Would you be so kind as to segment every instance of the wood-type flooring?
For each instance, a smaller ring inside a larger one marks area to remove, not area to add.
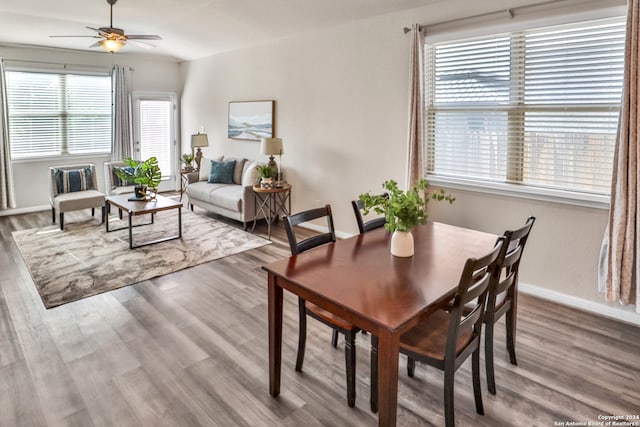
[[[0,218],[0,426],[377,426],[377,416],[369,411],[369,361],[370,335],[357,335],[356,408],[347,407],[342,338],[337,350],[330,347],[331,330],[310,318],[308,322],[307,349],[303,373],[294,372],[297,337],[297,299],[285,291],[282,393],[276,400],[268,394],[267,309],[266,275],[260,265],[288,256],[289,250],[281,223],[272,228],[273,244],[48,310],[44,308],[11,235],[11,231],[50,225],[50,211]],[[518,366],[509,365],[505,351],[504,320],[496,328],[496,396],[489,395],[482,372],[485,416],[476,415],[470,379],[470,359],[456,373],[455,390],[456,421],[458,426],[555,426],[574,421],[606,423],[602,416],[640,416],[640,328],[599,317],[524,295],[520,299],[517,341]],[[415,379],[406,377],[406,358],[400,357],[398,426],[443,426],[442,372],[417,364]],[[65,221],[84,220],[88,212],[67,213]],[[266,227],[259,223],[255,232],[266,237]]]

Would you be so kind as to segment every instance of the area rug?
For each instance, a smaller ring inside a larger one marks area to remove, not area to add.
[[[112,215],[110,219],[110,229],[124,228],[107,233],[103,224],[95,220],[82,223],[69,222],[61,232],[58,225],[12,232],[14,239],[29,269],[34,282],[45,306],[49,308],[170,273],[217,259],[266,245],[269,241],[205,216],[182,210],[182,238],[129,250],[128,231],[126,227],[126,214],[124,221]],[[177,234],[177,210],[157,212],[154,224],[134,227],[134,242],[139,243]]]

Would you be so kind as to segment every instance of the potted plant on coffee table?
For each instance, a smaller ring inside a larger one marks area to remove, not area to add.
[[[427,220],[427,203],[431,200],[441,201],[445,200],[452,204],[455,199],[443,189],[435,193],[429,194],[428,190],[429,184],[427,180],[421,178],[416,185],[405,191],[399,189],[397,182],[393,180],[384,181],[383,186],[387,193],[383,195],[372,195],[368,193],[361,194],[359,198],[364,204],[363,212],[366,216],[372,209],[376,213],[385,215],[385,229],[393,233],[391,241],[391,253],[396,256],[403,257],[411,257],[414,252],[411,229],[418,225],[425,224]]]
[[[159,167],[157,157],[152,157],[143,161],[137,160],[127,157],[123,161],[129,168],[118,168],[114,170],[115,174],[122,180],[128,182],[134,182],[136,185],[134,189],[134,193],[136,198],[143,200],[147,199],[147,189],[151,194],[151,198],[155,198],[159,184],[160,184],[162,175]]]

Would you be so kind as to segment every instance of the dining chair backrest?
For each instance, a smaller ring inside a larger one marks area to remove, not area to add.
[[[460,355],[456,353],[460,345],[459,338],[468,331],[472,330],[472,338],[463,351],[470,353],[476,349],[479,343],[487,294],[497,279],[497,271],[504,255],[504,237],[500,237],[492,250],[487,254],[478,259],[471,258],[467,260],[464,266],[450,313],[449,329],[447,333],[446,355],[444,360],[455,361]],[[464,361],[465,357],[458,359]]]
[[[361,200],[352,200],[352,206],[359,230],[359,233],[362,234],[368,231],[382,227],[383,227],[386,221],[385,217],[380,217],[372,219],[368,221],[364,221],[364,217],[362,212],[364,205]],[[386,193],[382,194],[383,197],[387,195]]]
[[[296,255],[312,248],[328,243],[335,242],[336,240],[334,225],[332,215],[331,207],[327,204],[326,206],[296,213],[291,215],[285,216],[283,220],[289,243],[292,255]],[[319,234],[300,241],[297,241],[294,227],[299,224],[318,219],[326,217],[328,232]]]
[[[535,221],[535,217],[531,216],[527,220],[526,224],[517,230],[507,231],[504,234],[505,243],[504,256],[498,272],[499,279],[488,295],[486,311],[486,321],[491,322],[495,320],[497,308],[506,305],[505,309],[509,309],[508,305],[512,303],[516,289],[518,277],[519,266],[528,237]]]

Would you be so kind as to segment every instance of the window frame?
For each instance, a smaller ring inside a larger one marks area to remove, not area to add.
[[[109,143],[108,150],[102,151],[92,151],[73,153],[68,151],[69,141],[67,137],[62,137],[60,151],[56,154],[41,153],[31,156],[23,156],[15,157],[11,151],[11,128],[10,123],[11,111],[7,104],[7,113],[9,142],[11,159],[12,163],[27,163],[47,160],[76,159],[103,157],[109,157],[111,153],[111,147],[113,136],[113,83],[111,73],[107,71],[96,70],[88,71],[84,70],[66,69],[37,68],[17,66],[7,66],[4,71],[7,73],[15,72],[24,73],[54,75],[58,76],[63,75],[86,76],[101,77],[109,80],[110,96],[109,104],[110,106],[108,115],[109,121],[108,127],[109,131],[108,139]],[[78,114],[69,113],[67,96],[61,95],[60,99],[60,105],[65,106],[56,114],[47,114],[48,117],[59,117],[64,124],[62,128],[62,133],[66,135],[68,127],[68,117],[74,117],[87,116],[86,111]],[[108,114],[97,114],[106,118]],[[32,116],[43,116],[40,114],[33,114]],[[29,117],[27,113],[24,117]]]
[[[523,167],[515,171],[513,165],[521,165],[525,157],[521,139],[509,137],[506,147],[515,146],[521,149],[513,150],[521,153],[519,160],[507,162],[507,170],[504,180],[477,179],[473,177],[457,177],[433,174],[434,160],[428,157],[428,153],[433,152],[433,147],[435,143],[434,130],[427,125],[434,122],[434,118],[437,111],[445,111],[447,107],[432,108],[435,97],[435,79],[433,75],[434,69],[429,62],[433,60],[432,56],[435,44],[452,43],[486,37],[497,37],[503,34],[522,33],[541,30],[552,25],[540,25],[526,25],[507,31],[500,31],[493,27],[489,33],[463,37],[452,33],[447,37],[440,36],[435,40],[427,40],[425,44],[424,73],[425,95],[424,118],[425,124],[423,145],[425,154],[424,175],[433,185],[476,192],[560,203],[604,209],[609,209],[610,195],[544,187],[529,183],[517,182],[523,173]],[[486,108],[479,107],[480,111],[497,111],[495,107],[512,115],[524,115],[526,109],[522,109],[521,105],[511,104],[507,106],[496,103]],[[594,17],[587,19],[576,19],[554,24],[553,28],[559,25],[580,25],[587,22],[624,20],[624,16]],[[511,118],[505,122],[508,126],[512,126],[514,122],[524,123],[523,119]],[[519,89],[513,92],[518,95],[524,94],[524,79],[519,79],[522,85]],[[585,108],[585,104],[578,104],[572,112]],[[518,72],[523,72],[523,70],[512,70],[512,75]],[[519,135],[524,135],[524,124]],[[560,110],[565,105],[559,105]],[[587,103],[586,109],[590,109]],[[463,113],[462,107],[459,111]]]

